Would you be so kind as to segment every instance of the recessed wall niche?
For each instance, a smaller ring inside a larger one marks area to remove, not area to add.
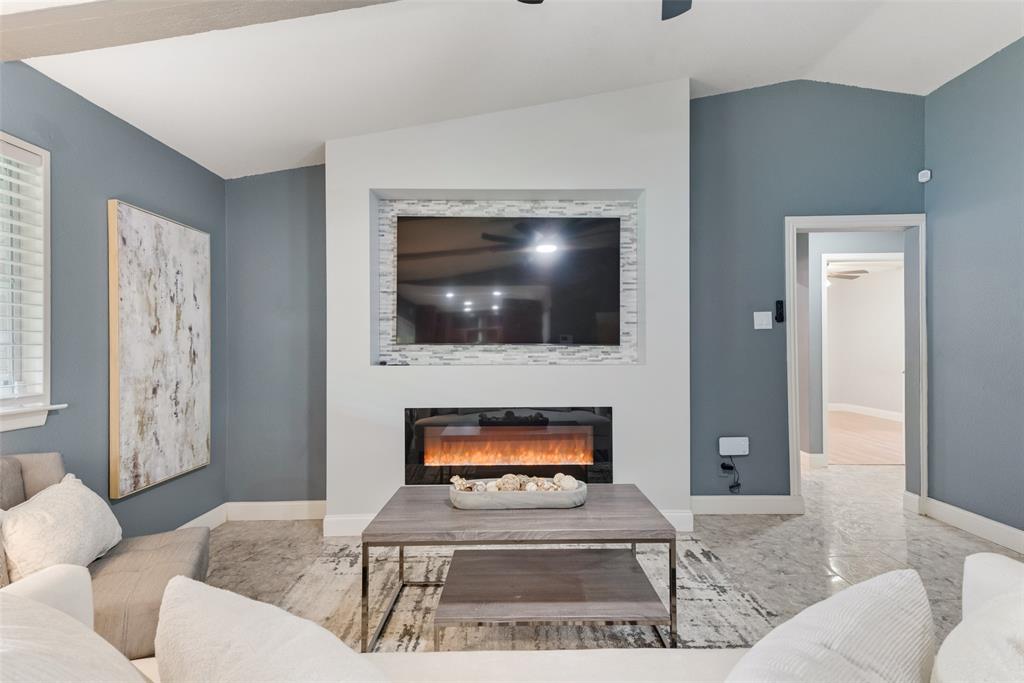
[[[610,198],[560,199],[432,199],[376,197],[377,276],[376,336],[371,362],[382,365],[559,365],[582,364],[634,364],[639,362],[639,331],[638,250],[639,192],[609,192]],[[398,216],[437,217],[539,218],[615,218],[619,219],[618,345],[594,345],[551,343],[529,344],[494,343],[438,344],[399,343],[399,326],[409,327],[409,320],[400,314],[398,296]]]

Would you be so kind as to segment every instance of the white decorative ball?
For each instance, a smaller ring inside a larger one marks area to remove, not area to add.
[[[575,490],[578,486],[578,482],[573,476],[569,475],[565,475],[558,481],[559,487],[563,490],[570,491]]]

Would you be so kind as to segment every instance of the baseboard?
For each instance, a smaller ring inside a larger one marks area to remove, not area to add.
[[[326,508],[326,501],[234,501],[224,503],[180,526],[179,528],[199,527],[208,527],[212,529],[228,521],[256,521],[320,519],[324,517]]]
[[[693,512],[690,510],[661,510],[662,513],[671,524],[680,532],[692,532],[694,529],[694,523]]]
[[[221,504],[192,520],[181,525],[179,529],[198,527],[207,527],[211,529],[216,528],[227,521],[227,504]]]
[[[828,466],[828,459],[826,453],[809,453],[804,451],[800,451],[801,458],[806,460],[810,468],[814,469],[823,468]]]
[[[225,503],[228,507],[228,521],[288,520],[323,519],[326,512],[326,501],[271,501],[233,502]]]
[[[710,515],[727,514],[804,514],[804,502],[802,496],[744,495],[719,495],[717,496],[691,496],[691,507],[694,514],[706,514]]]
[[[326,537],[332,537],[345,536],[343,537],[361,536],[362,532],[374,517],[372,513],[364,514],[330,514],[325,516],[323,522],[323,535]]]
[[[898,411],[891,411],[864,406],[854,404],[840,403],[828,403],[828,411],[839,411],[848,412],[866,415],[899,422],[904,422],[904,414]]]
[[[908,491],[903,492],[902,500],[903,510],[914,514],[921,514],[921,507],[919,495]]]
[[[928,498],[923,501],[923,513],[930,517],[1002,546],[1019,553],[1024,553],[1024,531],[935,499]]]

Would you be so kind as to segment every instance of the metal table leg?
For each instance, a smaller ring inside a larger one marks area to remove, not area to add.
[[[369,623],[369,606],[368,602],[369,594],[369,545],[363,542],[361,551],[361,633],[360,648],[361,652],[367,652],[368,645]]]
[[[677,602],[677,581],[676,577],[677,567],[677,557],[676,540],[672,539],[669,543],[669,591],[670,631],[669,635],[670,647],[675,648],[678,646]]]
[[[369,573],[370,559],[369,554],[370,544],[363,544],[362,548],[361,601],[362,621],[361,628],[360,651],[365,652],[372,651],[389,622],[393,614],[396,605],[403,591],[407,587],[444,586],[443,582],[427,581],[409,581],[405,580],[404,561],[404,546],[400,545],[398,556],[399,566],[398,570],[399,580],[397,587],[388,600],[382,616],[376,627],[370,632],[369,615]]]

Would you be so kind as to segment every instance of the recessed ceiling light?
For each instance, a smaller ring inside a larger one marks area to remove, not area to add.
[[[554,244],[548,243],[542,243],[535,247],[536,252],[541,253],[552,253],[556,251],[558,247]]]
[[[499,310],[500,307],[497,305],[492,305],[491,308],[495,311]]]
[[[455,293],[450,291],[445,294],[446,298],[454,298],[455,294],[453,294]]]
[[[502,292],[498,290],[496,290],[492,292],[493,297],[494,296],[502,296]]]
[[[466,307],[472,306],[473,301],[465,301],[463,306],[468,306]]]

